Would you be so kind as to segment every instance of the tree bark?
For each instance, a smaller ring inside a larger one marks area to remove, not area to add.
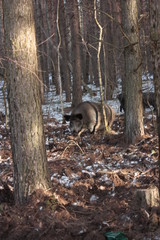
[[[141,59],[141,55],[139,43],[138,18],[137,4],[136,0],[129,1],[125,1],[121,0],[122,12],[122,18],[123,26],[125,33],[124,49],[125,67],[125,106],[125,135],[127,143],[135,143],[136,140],[144,134],[143,119],[142,96],[142,78]]]
[[[160,2],[153,0],[155,1],[150,1],[150,21],[151,23],[150,34],[152,57],[153,68],[154,82],[155,87],[156,103],[157,123],[157,129],[159,141],[159,157],[158,161],[159,173],[159,193],[160,191]]]
[[[81,62],[80,45],[79,26],[78,6],[77,0],[74,0],[72,1],[73,5],[73,9],[71,23],[72,41],[72,56],[73,74],[73,91],[72,102],[72,106],[75,106],[82,102],[82,98],[81,79],[81,75],[82,77],[81,70]]]
[[[5,40],[7,67],[7,83],[9,103],[10,119],[11,137],[12,153],[14,168],[14,188],[15,202],[22,204],[28,200],[29,195],[38,189],[47,189],[49,185],[47,170],[47,163],[43,127],[40,92],[40,82],[38,78],[38,69],[37,54],[35,32],[35,28],[33,16],[33,7],[32,0],[3,0],[5,36]]]
[[[62,69],[63,69],[62,74],[63,83],[65,91],[66,97],[66,101],[69,102],[71,101],[71,88],[70,73],[69,66],[68,49],[66,35],[66,16],[64,4],[64,1],[60,1],[60,20],[59,18],[60,31],[62,44],[61,53],[62,57],[61,61]]]
[[[154,207],[158,207],[159,205],[159,193],[158,188],[155,186],[145,189],[137,189],[136,194],[136,198],[137,204],[138,206],[147,210],[150,208]]]
[[[48,80],[48,69],[47,52],[47,47],[46,43],[42,43],[45,41],[44,27],[43,14],[42,7],[40,1],[36,0],[34,0],[34,11],[35,19],[36,35],[38,56],[41,76],[43,80],[44,85],[42,86],[41,87],[42,91],[41,89],[42,95],[45,89],[46,91],[46,87],[43,86],[45,86],[49,87]]]
[[[3,56],[4,58],[4,38],[3,23],[3,14],[2,7],[2,3],[0,0],[0,60]],[[4,72],[2,68],[2,65],[0,65],[0,73],[3,73]]]

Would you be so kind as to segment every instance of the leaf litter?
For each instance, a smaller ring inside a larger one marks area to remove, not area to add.
[[[116,131],[117,125],[121,127],[116,134],[105,135],[102,131],[96,135],[92,135],[87,132],[83,133],[81,139],[77,140],[76,136],[72,136],[67,125],[57,124],[57,120],[53,118],[45,120],[45,125],[46,143],[49,169],[52,186],[51,190],[52,194],[37,192],[31,196],[29,203],[25,206],[15,206],[13,200],[13,170],[12,157],[9,136],[9,130],[3,128],[3,122],[1,122],[0,129],[0,134],[2,135],[0,153],[0,172],[1,178],[0,201],[0,239],[88,239],[105,239],[104,232],[119,231],[124,232],[128,239],[155,239],[160,238],[160,230],[158,226],[153,232],[148,230],[148,218],[144,216],[144,210],[140,209],[136,202],[135,195],[136,189],[148,187],[153,184],[158,186],[158,174],[157,170],[158,148],[157,137],[153,126],[148,118],[149,112],[145,114],[144,122],[146,127],[144,138],[134,145],[127,146],[124,141],[123,130],[124,120],[122,115],[117,118],[112,129]]]
[[[103,132],[93,135],[85,131],[80,139],[71,135],[67,124],[62,125],[61,121],[62,117],[59,109],[48,115],[51,108],[46,105],[44,109],[44,122],[49,172],[52,185],[50,190],[45,192],[38,190],[30,197],[29,203],[24,206],[15,206],[13,198],[13,169],[12,156],[8,128],[5,128],[4,119],[0,119],[0,227],[0,239],[26,239],[30,240],[35,239],[48,240],[52,239],[76,240],[83,239],[87,240],[92,239],[105,239],[105,232],[115,232],[119,231],[123,232],[128,239],[137,239],[141,240],[160,239],[160,230],[159,225],[160,209],[156,216],[152,209],[147,210],[143,209],[137,204],[135,196],[137,188],[147,188],[153,185],[158,186],[158,171],[157,167],[158,153],[158,139],[156,133],[155,127],[152,122],[151,114],[150,110],[145,111],[144,116],[145,136],[135,145],[126,145],[124,141],[123,129],[124,127],[124,118],[123,114],[118,114],[113,126],[114,133],[106,135]],[[149,229],[149,218],[156,219],[154,226]],[[112,104],[117,111],[119,107],[116,99]],[[70,109],[68,104],[65,109]],[[153,121],[155,125],[155,117]],[[59,111],[58,115],[55,114]]]

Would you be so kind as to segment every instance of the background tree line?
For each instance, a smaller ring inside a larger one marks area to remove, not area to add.
[[[59,8],[57,8],[58,0],[44,0],[40,1],[34,0],[34,8],[36,28],[36,33],[39,61],[43,82],[45,84],[44,91],[48,90],[51,83],[55,84],[57,93],[59,95],[60,88],[58,79],[60,74],[62,81],[62,86],[66,96],[66,101],[71,101],[71,88],[73,95],[73,101],[76,105],[81,99],[81,85],[91,83],[99,84],[98,80],[97,53],[99,30],[94,18],[94,1],[89,1],[85,0],[81,1],[59,1]],[[124,1],[117,0],[109,1],[111,0],[101,1],[97,1],[98,19],[103,29],[103,37],[101,53],[101,65],[103,84],[105,87],[106,98],[108,99],[112,98],[113,91],[116,85],[118,78],[124,79],[124,51],[123,40],[125,37],[125,33],[122,24],[122,17],[123,13],[122,9]],[[138,4],[138,21],[140,32],[140,44],[143,57],[143,72],[152,72],[149,42],[149,1],[144,0],[142,1],[136,1]],[[1,57],[4,56],[4,40],[3,17],[3,10],[1,7],[0,24],[0,53]],[[60,73],[58,70],[58,45],[61,37],[60,54]],[[60,35],[58,35],[57,20],[59,25]],[[53,76],[52,79],[49,83],[49,75]]]
[[[0,43],[1,75],[6,78],[8,94],[10,119],[12,150],[13,155],[15,179],[15,197],[17,202],[23,203],[33,191],[39,187],[47,189],[49,185],[46,163],[46,158],[41,107],[41,103],[44,91],[49,90],[51,82],[56,86],[57,95],[59,94],[61,85],[66,95],[66,101],[72,101],[73,106],[82,101],[82,89],[86,88],[87,84],[92,83],[99,85],[98,79],[99,73],[97,58],[97,50],[99,42],[99,30],[94,17],[96,2],[96,9],[99,22],[103,30],[102,48],[100,54],[100,60],[102,76],[102,80],[105,91],[105,99],[112,98],[114,88],[117,84],[117,79],[122,78],[122,90],[126,99],[125,103],[126,107],[125,116],[125,136],[128,143],[133,143],[144,134],[143,123],[142,94],[142,73],[154,73],[159,80],[158,70],[159,58],[155,62],[155,57],[159,50],[159,21],[157,11],[159,4],[153,1],[126,1],[122,0],[112,1],[89,1],[85,0],[81,1],[35,0],[15,0],[11,1],[7,0],[1,0],[0,23]],[[156,96],[157,106],[159,106],[159,86],[158,83],[155,88],[157,92]],[[157,115],[159,120],[159,107],[157,108]],[[151,36],[151,25],[152,27],[152,39]]]

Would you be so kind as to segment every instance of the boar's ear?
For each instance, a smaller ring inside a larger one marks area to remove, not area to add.
[[[65,115],[63,116],[66,121],[70,121],[71,116],[69,115]]]
[[[83,116],[80,112],[80,114],[76,114],[75,117],[75,118],[79,118],[77,119],[81,120],[83,119]]]

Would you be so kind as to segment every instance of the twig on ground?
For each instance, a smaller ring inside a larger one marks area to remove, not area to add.
[[[73,140],[69,140],[67,143],[68,145],[64,150],[62,154],[62,158],[63,157],[66,150],[71,146],[75,145],[79,148],[83,155],[84,153],[82,149],[79,145],[78,143],[77,143]]]

